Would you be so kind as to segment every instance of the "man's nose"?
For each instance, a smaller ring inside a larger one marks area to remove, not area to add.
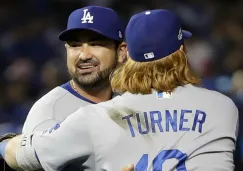
[[[79,57],[81,60],[87,60],[92,58],[92,55],[90,51],[90,46],[88,44],[84,43],[81,48],[80,52]]]

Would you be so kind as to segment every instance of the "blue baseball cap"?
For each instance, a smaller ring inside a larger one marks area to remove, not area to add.
[[[128,51],[130,56],[134,61],[141,62],[145,62],[157,60],[167,56],[178,50],[180,46],[184,44],[184,39],[191,37],[193,35],[189,32],[181,29],[181,23],[179,17],[174,13],[170,11],[161,9],[145,11],[144,12],[133,15],[130,20],[128,24],[125,32]]]
[[[60,33],[59,38],[60,40],[65,41],[69,40],[70,39],[70,35],[73,31],[82,30],[89,30],[93,31],[113,40],[120,41],[122,41],[125,28],[121,20],[115,11],[109,8],[102,7],[98,6],[86,6],[88,7],[81,8],[76,10],[71,13],[68,19],[67,28],[67,29]]]

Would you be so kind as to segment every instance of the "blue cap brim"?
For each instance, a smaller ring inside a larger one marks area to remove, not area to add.
[[[113,40],[121,41],[121,39],[118,40],[118,39],[105,34],[98,30],[91,28],[73,28],[75,29],[71,29],[65,30],[59,34],[59,40],[64,41],[70,40],[70,34],[75,31],[89,30],[97,33]]]
[[[192,33],[188,31],[184,30],[182,30],[183,38],[186,39],[191,37],[192,35]]]

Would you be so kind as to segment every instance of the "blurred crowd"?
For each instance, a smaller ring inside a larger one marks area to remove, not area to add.
[[[228,1],[224,0],[219,1],[215,0],[110,0],[24,0],[20,1],[14,0],[1,1],[0,10],[0,72],[0,134],[12,131],[17,132],[21,132],[22,126],[29,110],[35,101],[54,87],[66,82],[69,78],[66,66],[66,56],[64,47],[64,43],[58,40],[58,34],[65,28],[68,16],[74,9],[89,5],[98,5],[110,7],[117,11],[124,21],[124,23],[128,22],[130,16],[135,13],[149,9],[161,8],[170,9],[176,12],[182,20],[183,28],[193,33],[193,38],[186,42],[189,60],[193,68],[202,78],[202,86],[214,90],[221,92],[230,97],[236,104],[240,112],[240,122],[243,115],[243,25],[243,1],[235,0]],[[237,150],[238,160],[243,162],[243,144],[241,140],[243,141],[243,124],[239,124],[239,149]]]

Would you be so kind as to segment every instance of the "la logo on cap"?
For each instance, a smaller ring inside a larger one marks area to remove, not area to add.
[[[82,20],[82,23],[93,23],[93,15],[92,17],[89,11],[88,13],[88,9],[84,9],[83,12],[84,12],[83,17],[81,20]]]

